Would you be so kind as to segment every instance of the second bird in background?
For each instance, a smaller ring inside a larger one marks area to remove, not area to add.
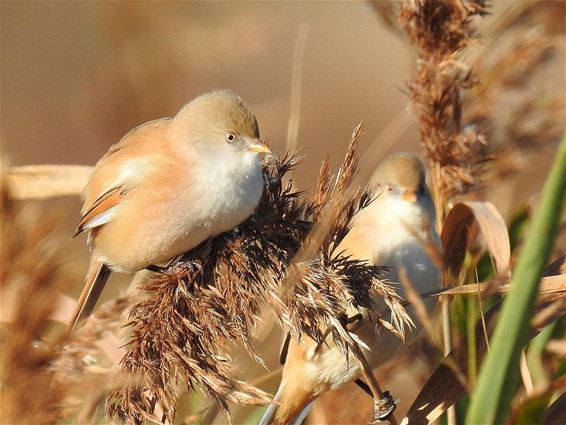
[[[425,168],[418,157],[409,153],[397,153],[389,156],[382,161],[372,177],[372,183],[379,184],[377,199],[355,217],[352,229],[340,247],[354,258],[365,259],[375,265],[383,265],[389,268],[387,280],[400,283],[400,270],[405,269],[410,283],[419,294],[440,288],[440,272],[427,252],[424,241],[431,240],[439,246],[439,238],[434,230],[435,210],[426,182]],[[318,345],[312,340],[303,336],[301,342],[291,339],[282,374],[282,379],[273,404],[269,406],[260,424],[290,424],[298,421],[309,404],[326,391],[337,389],[360,377],[361,371],[356,359],[350,353],[348,357],[332,343],[330,336],[327,340],[327,344]],[[372,351],[362,348],[364,355],[374,369],[390,360],[415,339],[420,330],[411,308],[407,310],[417,325],[416,329],[408,330],[404,342],[387,330],[377,334],[373,325],[367,320],[354,332]],[[435,302],[427,301],[427,307],[432,310]],[[404,295],[401,286],[399,292]]]

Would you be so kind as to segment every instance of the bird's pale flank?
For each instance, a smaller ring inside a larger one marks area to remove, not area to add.
[[[420,294],[440,287],[440,276],[439,271],[427,253],[423,243],[427,236],[438,244],[438,237],[432,228],[435,218],[434,206],[425,181],[425,168],[418,157],[408,153],[398,153],[384,159],[373,175],[372,183],[378,184],[377,199],[355,217],[352,229],[340,247],[355,258],[366,259],[372,264],[389,266],[387,279],[392,282],[400,282],[399,270],[405,269],[411,284]],[[283,370],[281,383],[275,398],[276,402],[269,407],[260,424],[293,424],[302,411],[314,400],[324,392],[335,389],[358,378],[361,372],[358,364],[351,354],[347,356],[327,339],[328,345],[317,346],[311,339],[303,338],[301,342],[291,340]],[[375,333],[374,326],[366,320],[356,331],[357,336],[372,350],[362,349],[371,367],[376,367],[388,361],[413,340],[419,329],[408,330],[404,342],[389,332]]]
[[[116,271],[134,272],[149,266],[164,263],[195,247],[210,237],[215,236],[234,227],[249,217],[259,202],[264,187],[259,153],[269,153],[269,149],[260,141],[259,129],[255,116],[241,99],[231,91],[223,90],[208,93],[196,98],[181,109],[175,117],[151,121],[134,129],[108,151],[97,164],[83,192],[84,205],[77,233],[89,232],[89,243],[92,250],[93,264],[70,326],[90,313],[109,274],[107,268]]]

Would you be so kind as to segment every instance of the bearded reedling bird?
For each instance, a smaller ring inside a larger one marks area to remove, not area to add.
[[[207,239],[233,228],[250,216],[258,204],[263,192],[263,179],[259,154],[271,152],[260,140],[258,124],[254,115],[240,97],[226,89],[201,95],[184,106],[174,118],[166,118],[148,122],[130,131],[99,160],[82,194],[84,201],[81,220],[76,233],[88,232],[92,258],[84,288],[69,324],[70,328],[91,313],[111,271],[134,272],[152,265],[163,264],[195,247]]]
[[[434,205],[425,181],[425,168],[418,157],[408,153],[396,153],[385,158],[375,172],[371,183],[379,183],[377,199],[355,216],[352,229],[340,247],[354,258],[365,259],[372,264],[389,266],[387,280],[400,283],[400,270],[404,268],[411,284],[418,294],[440,288],[440,272],[429,256],[423,242],[428,235],[438,246],[439,239],[434,230],[435,214]],[[313,340],[305,337],[299,342],[295,339],[290,340],[283,369],[281,383],[273,402],[268,408],[259,425],[276,424],[298,424],[303,418],[310,403],[326,391],[336,389],[359,378],[362,370],[351,352],[347,356],[335,346],[329,337],[324,344],[317,345]],[[361,346],[364,355],[373,369],[390,360],[411,342],[418,334],[418,328],[407,331],[404,342],[387,330],[377,334],[373,324],[367,320],[360,322],[355,332],[371,351]],[[432,311],[435,302],[428,301],[424,304]]]

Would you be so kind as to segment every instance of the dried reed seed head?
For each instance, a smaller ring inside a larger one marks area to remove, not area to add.
[[[234,366],[229,349],[240,342],[256,361],[261,361],[253,346],[252,335],[257,326],[261,306],[267,301],[277,312],[282,326],[320,341],[324,330],[337,318],[342,318],[349,308],[373,307],[372,295],[384,295],[386,303],[394,309],[391,328],[402,333],[402,307],[393,290],[378,279],[382,274],[382,269],[337,253],[336,249],[348,231],[353,215],[371,202],[371,193],[367,189],[345,196],[356,170],[355,150],[360,129],[359,125],[354,132],[343,166],[334,182],[329,178],[327,161],[322,165],[315,201],[306,203],[291,185],[282,183],[285,174],[295,166],[295,159],[288,155],[276,164],[265,169],[265,188],[263,197],[253,215],[235,229],[206,242],[187,254],[181,262],[154,276],[144,287],[150,295],[146,300],[133,306],[130,313],[131,338],[122,364],[125,371],[142,379],[140,384],[126,386],[111,393],[107,400],[107,411],[110,417],[131,423],[140,423],[153,413],[156,403],[160,405],[163,418],[173,422],[177,395],[175,384],[180,377],[192,391],[198,388],[227,411],[229,403],[255,403],[268,401],[266,394],[234,377]],[[320,241],[313,248],[315,254],[296,263],[297,254],[312,238],[313,225],[322,228]],[[281,283],[290,284],[289,288],[281,288]],[[334,215],[325,214],[333,209]]]
[[[446,203],[452,197],[470,191],[478,185],[484,161],[483,154],[483,145],[486,141],[471,127],[465,127],[462,121],[462,90],[471,87],[476,83],[469,66],[459,60],[459,55],[474,36],[472,17],[486,15],[486,3],[482,0],[417,0],[403,4],[400,15],[401,24],[412,43],[417,47],[419,57],[415,77],[408,83],[410,96],[415,108],[424,151],[432,169],[433,190],[440,220]]]
[[[4,173],[0,171],[0,212],[1,216],[0,237],[3,245],[0,251],[0,288],[2,292],[0,309],[7,323],[1,330],[0,380],[2,384],[2,409],[0,409],[0,423],[51,423],[61,419],[63,414],[60,404],[66,394],[65,387],[55,386],[48,392],[53,379],[53,372],[49,369],[56,357],[56,353],[50,345],[41,343],[40,337],[46,332],[49,317],[55,308],[60,288],[63,282],[56,257],[56,251],[51,239],[53,226],[55,222],[52,217],[43,217],[38,221],[40,212],[28,206],[22,207],[10,201]]]
[[[549,144],[556,144],[564,130],[564,98],[563,94],[540,96],[539,89],[532,89],[537,85],[530,85],[532,80],[549,69],[545,65],[557,57],[557,40],[542,29],[539,21],[530,23],[529,12],[538,7],[534,4],[526,5],[521,22],[530,26],[527,32],[518,27],[506,28],[506,37],[494,44],[487,57],[478,62],[478,72],[481,76],[481,83],[463,100],[466,106],[466,122],[470,123],[490,140],[487,150],[495,156],[492,179],[506,178],[523,169],[530,153]],[[509,97],[514,101],[508,114],[499,111],[509,109]],[[511,20],[507,25],[517,24],[517,20]]]
[[[427,59],[441,59],[464,48],[474,34],[471,25],[471,18],[476,15],[483,16],[487,13],[485,0],[413,0],[402,4],[400,15],[400,20],[405,32],[409,37],[412,43],[418,46],[420,56]]]
[[[200,389],[226,410],[229,403],[255,403],[268,401],[266,394],[234,378],[234,365],[229,352],[233,344],[242,343],[252,357],[259,361],[250,338],[258,322],[261,304],[268,301],[280,310],[284,307],[278,296],[278,283],[311,226],[304,218],[306,206],[292,187],[283,183],[283,177],[294,165],[295,160],[288,155],[275,166],[266,170],[264,195],[253,216],[232,231],[221,235],[203,244],[192,251],[178,264],[151,279],[144,287],[151,294],[147,300],[134,306],[131,311],[132,337],[123,364],[125,369],[142,377],[142,385],[124,388],[111,394],[109,398],[108,412],[111,416],[135,423],[141,422],[146,415],[152,413],[152,407],[158,400],[162,407],[164,417],[173,422],[176,401],[175,376],[179,376],[187,383],[189,390]]]

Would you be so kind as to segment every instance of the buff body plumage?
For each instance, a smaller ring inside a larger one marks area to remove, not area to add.
[[[259,130],[256,119],[242,100],[231,91],[223,90],[204,94],[184,106],[174,118],[165,118],[143,124],[130,132],[98,162],[83,192],[84,203],[81,220],[77,233],[88,232],[93,261],[86,284],[70,323],[71,327],[91,312],[109,274],[104,269],[125,272],[134,272],[152,265],[164,263],[192,249],[210,237],[215,236],[236,226],[252,214],[262,195],[263,183],[259,153],[269,153],[268,149],[259,141]]]

